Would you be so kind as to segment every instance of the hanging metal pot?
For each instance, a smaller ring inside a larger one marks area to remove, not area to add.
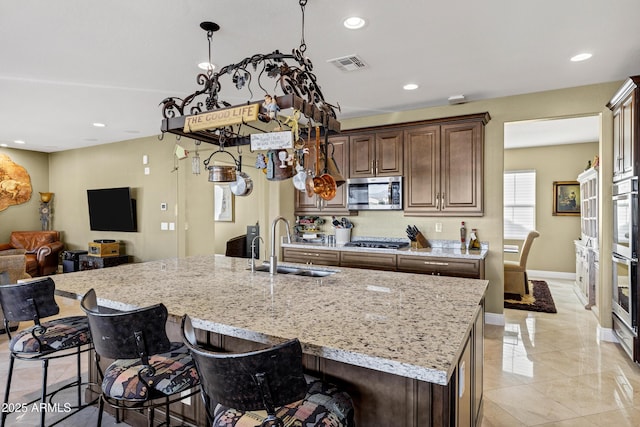
[[[209,171],[208,182],[224,183],[236,181],[236,170],[239,169],[239,163],[234,156],[230,153],[221,148],[219,150],[212,153],[208,159],[203,162]],[[217,165],[208,166],[212,156],[218,153],[225,153],[231,156],[234,162],[235,166]]]
[[[252,193],[253,187],[253,182],[249,175],[241,171],[242,157],[243,156],[239,156],[238,166],[238,170],[236,172],[236,178],[235,182],[230,183],[230,191],[235,195],[240,197],[247,196]]]

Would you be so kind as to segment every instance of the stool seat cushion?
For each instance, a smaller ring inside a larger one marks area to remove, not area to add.
[[[353,405],[349,395],[331,384],[315,379],[309,383],[307,393],[304,399],[281,407],[276,410],[276,416],[283,421],[285,427],[303,426],[308,427],[318,426],[345,427],[353,425]],[[218,404],[214,413],[213,427],[254,427],[262,422],[267,416],[266,411],[241,411]]]
[[[139,372],[144,366],[140,359],[120,359],[115,361],[105,369],[102,385],[103,393],[108,397],[120,400],[145,401],[163,396],[167,396],[187,390],[198,385],[199,379],[194,363],[186,347],[181,343],[171,343],[171,349],[167,352],[149,357],[149,364],[156,370],[153,376],[143,375],[143,380],[140,379]]]
[[[35,325],[16,334],[10,342],[9,349],[14,353],[32,354],[35,356],[68,349],[91,343],[91,337],[88,322],[86,316],[74,316],[70,317],[60,318],[41,323],[41,326]],[[39,328],[44,328],[44,333],[40,333]]]

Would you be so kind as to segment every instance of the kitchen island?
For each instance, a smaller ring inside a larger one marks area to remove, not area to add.
[[[337,383],[352,395],[356,409],[358,426],[391,425],[424,426],[479,425],[482,403],[482,343],[484,296],[488,281],[346,268],[324,267],[334,273],[324,277],[310,277],[288,274],[270,276],[268,272],[250,272],[246,259],[208,255],[124,265],[108,269],[78,272],[52,276],[58,295],[79,299],[91,288],[95,288],[100,306],[121,310],[127,310],[163,302],[171,315],[169,329],[173,340],[179,339],[179,317],[186,313],[192,318],[201,340],[227,351],[245,351],[297,337],[303,345],[305,367],[312,374]],[[192,401],[193,411],[200,412],[198,402]]]

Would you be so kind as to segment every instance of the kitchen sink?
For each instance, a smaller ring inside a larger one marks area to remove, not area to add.
[[[287,266],[279,265],[277,268],[277,274],[290,274],[299,276],[314,277],[324,277],[328,276],[337,272],[336,270],[319,269],[300,267]],[[270,265],[266,264],[254,267],[256,272],[269,272]]]

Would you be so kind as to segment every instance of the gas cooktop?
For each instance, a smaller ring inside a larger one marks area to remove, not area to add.
[[[396,249],[407,247],[409,246],[409,242],[395,242],[379,241],[362,240],[358,241],[354,241],[346,243],[345,246],[352,247],[375,248]]]

